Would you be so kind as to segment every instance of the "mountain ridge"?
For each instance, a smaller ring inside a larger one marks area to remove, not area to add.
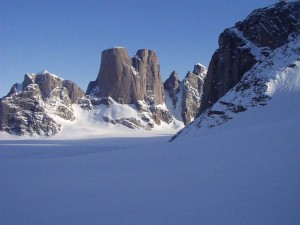
[[[126,48],[118,47],[107,49],[102,52],[101,63],[98,75],[95,81],[90,82],[85,94],[73,81],[68,81],[46,71],[35,74],[26,74],[22,83],[13,85],[9,93],[0,100],[0,130],[20,135],[26,134],[51,135],[61,132],[62,126],[55,120],[75,121],[74,110],[75,105],[88,112],[88,117],[104,123],[117,124],[133,129],[140,129],[151,130],[161,126],[166,126],[175,130],[184,125],[189,126],[214,117],[218,126],[232,119],[229,111],[234,114],[247,111],[250,105],[237,104],[234,100],[220,100],[229,93],[239,93],[247,102],[247,98],[241,90],[246,92],[250,90],[252,94],[257,95],[251,106],[266,105],[271,97],[266,93],[264,88],[268,83],[268,79],[259,79],[252,75],[253,80],[248,82],[247,77],[250,72],[260,74],[254,69],[266,63],[281,63],[283,59],[274,62],[271,58],[276,58],[275,53],[283,55],[281,51],[284,45],[290,51],[297,51],[297,47],[292,47],[300,31],[300,2],[281,2],[271,6],[255,10],[244,20],[236,23],[234,27],[225,29],[219,36],[219,48],[215,51],[207,70],[202,64],[198,63],[194,66],[193,72],[189,71],[181,82],[177,73],[173,71],[168,79],[162,83],[158,58],[154,50],[142,49],[137,51],[135,56],[130,58]],[[285,66],[293,65],[297,68],[298,64],[295,58]],[[271,64],[265,67],[273,68]],[[256,91],[261,90],[260,96]],[[212,128],[216,125],[207,125]]]

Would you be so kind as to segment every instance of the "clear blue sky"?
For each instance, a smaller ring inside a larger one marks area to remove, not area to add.
[[[232,26],[238,21],[243,19],[254,9],[274,4],[277,0],[254,0],[250,1],[240,0],[193,0],[189,1],[163,0],[156,1],[130,0],[119,1],[113,0],[53,0],[49,1],[37,0],[0,0],[0,96],[6,95],[12,84],[23,81],[24,73],[36,73],[43,70],[47,70],[64,78],[74,81],[85,90],[89,81],[96,79],[99,69],[102,50],[115,46],[122,46],[127,48],[132,57],[139,48],[155,49],[160,61],[162,77],[164,81],[173,70],[177,70],[182,79],[188,70],[192,70],[195,63],[199,62],[207,66],[217,46],[218,35],[226,28]]]

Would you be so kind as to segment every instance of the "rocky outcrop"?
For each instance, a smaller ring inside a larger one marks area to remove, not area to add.
[[[205,129],[209,129],[220,126],[235,119],[245,120],[245,125],[242,121],[240,129],[250,122],[259,123],[259,127],[261,127],[259,116],[265,117],[260,121],[262,122],[269,117],[280,118],[285,117],[280,109],[283,102],[288,101],[287,107],[294,108],[298,99],[291,96],[299,94],[300,81],[300,76],[299,72],[300,68],[300,36],[290,38],[290,42],[283,46],[278,48],[269,55],[267,59],[254,65],[242,78],[237,85],[217,101],[214,105],[199,116],[191,125],[186,127],[176,134],[170,141],[187,134],[200,128]],[[276,100],[269,109],[259,109],[253,110],[252,107],[263,107],[269,104],[270,101]],[[250,115],[236,116],[240,113],[246,113],[251,110]],[[236,129],[238,124],[236,123],[231,128]],[[276,111],[276,107],[280,113],[276,117]],[[290,97],[296,102],[292,104]],[[290,115],[288,109],[286,115]],[[274,121],[278,122],[278,118]]]
[[[0,116],[1,120],[0,125],[0,130],[5,131],[12,134],[19,135],[23,135],[27,134],[31,135],[35,134],[48,136],[56,133],[60,131],[61,127],[46,113],[41,95],[40,89],[37,84],[31,84],[26,87],[23,92],[11,94],[10,96],[5,97],[0,100]]]
[[[41,135],[52,135],[58,133],[61,129],[61,125],[54,120],[54,116],[58,116],[63,119],[68,120],[74,120],[75,116],[72,108],[72,104],[84,96],[84,92],[72,81],[66,81],[46,71],[36,74],[25,74],[23,83],[13,85],[9,94],[0,100],[0,130],[13,134],[20,135],[32,135],[36,134]]]
[[[300,34],[299,20],[300,16],[300,2],[298,1],[287,3],[285,1],[281,1],[281,2],[269,7],[258,9],[252,12],[244,21],[236,23],[235,27],[240,31],[243,32],[243,36],[260,47],[268,48],[272,50],[276,49],[284,45],[290,41],[290,34]]]
[[[96,81],[90,83],[87,90],[87,95],[93,94],[98,97],[102,97],[106,98],[110,97],[114,99],[115,101],[124,103],[125,104],[132,104],[136,102],[138,96],[137,89],[134,85],[134,78],[133,69],[131,66],[131,61],[125,48],[116,48],[112,49],[109,49],[102,52],[101,63],[100,70]]]
[[[238,113],[247,112],[250,108],[267,105],[276,92],[289,93],[294,87],[296,91],[299,87],[299,72],[300,60],[299,56],[300,52],[300,1],[288,3],[281,1],[281,2],[265,8],[253,11],[244,21],[236,23],[235,27],[227,29],[220,35],[219,42],[219,48],[214,54],[210,63],[207,76],[204,81],[204,97],[202,98],[200,111],[198,116],[193,123],[180,131],[170,141],[178,137],[187,134],[192,130],[203,128],[211,128],[219,126],[234,119]]]
[[[160,66],[158,63],[158,57],[154,51],[143,49],[137,50],[136,56],[132,60],[132,64],[136,71],[138,76],[141,84],[142,95],[140,97],[148,103],[157,105],[159,104],[163,104],[164,102],[163,86],[160,74]]]
[[[299,23],[299,9],[300,1],[296,2],[286,3],[283,1],[270,7],[259,9],[252,12],[244,21],[236,23],[234,27],[225,30],[219,37],[219,47],[213,55],[209,66],[207,75],[205,79],[204,90],[201,106],[200,113],[212,106],[218,100],[241,80],[242,76],[254,66],[258,62],[262,61],[275,49],[287,43],[291,35],[299,35],[300,28]]]
[[[62,86],[65,87],[69,97],[72,104],[77,103],[79,99],[81,99],[85,94],[83,90],[74,82],[69,80],[63,80]]]
[[[113,99],[114,104],[125,104],[134,105],[141,114],[140,120],[145,118],[142,114],[146,112],[151,116],[151,122],[148,123],[150,129],[155,124],[160,125],[161,121],[165,122],[169,124],[172,122],[172,114],[165,108],[161,108],[160,105],[164,105],[164,98],[163,87],[160,74],[160,68],[157,55],[154,51],[145,49],[138,50],[136,54],[131,60],[126,49],[118,47],[116,48],[108,49],[102,52],[101,64],[98,76],[96,80],[89,83],[87,93],[93,106],[103,104],[111,108],[111,104],[107,104],[109,98]],[[124,118],[120,118],[116,119],[106,118],[106,121],[117,123],[120,120],[124,124],[132,124],[132,121],[124,122]],[[133,123],[136,125],[142,123]]]
[[[202,72],[206,72],[204,67],[200,67],[203,69],[198,71],[199,65],[196,65],[194,70],[193,73],[189,72],[187,74],[183,81],[183,91],[181,104],[182,110],[181,115],[182,113],[182,118],[185,125],[187,125],[191,123],[195,118],[198,115],[201,104],[201,97],[202,99],[204,81],[205,75],[207,74]]]
[[[168,79],[164,82],[164,90],[167,91],[167,92],[169,96],[172,100],[173,105],[176,106],[177,99],[177,95],[180,90],[180,83],[178,73],[177,75],[176,71],[173,71],[170,75]]]
[[[182,120],[186,126],[187,125],[190,124],[198,114],[199,112],[203,90],[204,81],[207,71],[205,67],[200,64],[195,64],[193,72],[188,72],[183,81],[180,82],[177,74],[174,70],[164,84],[164,88],[166,93],[167,106],[168,108],[178,120]]]
[[[126,48],[112,48],[102,52],[101,64],[99,73],[97,79],[89,84],[87,91],[87,95],[93,95],[97,97],[106,98],[111,97],[116,101],[123,104],[135,104],[139,101],[145,101],[149,103],[163,104],[163,96],[160,72],[160,67],[158,63],[158,59],[154,51],[143,49],[137,51],[136,56],[130,59]]]

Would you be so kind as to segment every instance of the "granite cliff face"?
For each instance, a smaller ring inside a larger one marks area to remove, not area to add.
[[[253,11],[244,21],[236,23],[234,27],[226,29],[219,37],[219,47],[213,55],[209,66],[207,75],[204,81],[204,92],[201,105],[200,113],[204,111],[210,107],[241,80],[242,76],[256,64],[266,59],[273,50],[286,44],[293,35],[299,35],[300,26],[299,25],[299,9],[300,2],[286,3],[283,1],[272,6]]]
[[[171,140],[194,131],[200,128],[212,128],[228,122],[234,119],[238,113],[246,112],[253,107],[261,107],[265,106],[268,108],[269,102],[276,100],[281,102],[283,106],[285,101],[290,101],[287,96],[293,96],[300,91],[299,69],[300,65],[300,1],[287,3],[283,1],[268,7],[253,11],[244,21],[236,23],[234,27],[227,29],[220,35],[219,42],[219,48],[214,54],[210,63],[207,76],[204,80],[204,95],[202,99],[199,115],[191,125],[186,127],[174,136]],[[273,103],[273,109],[280,111],[281,104],[277,105]],[[259,110],[254,111],[252,110],[250,115],[256,115],[259,119]],[[252,117],[249,121],[257,122]],[[248,118],[245,114],[243,118]]]
[[[87,94],[91,101],[92,105],[96,106],[101,104],[110,107],[116,106],[116,104],[126,105],[130,105],[135,108],[139,113],[139,124],[143,124],[143,126],[137,126],[147,129],[153,128],[155,124],[160,125],[161,121],[171,124],[173,120],[172,114],[168,111],[164,105],[164,98],[163,87],[160,75],[160,68],[157,56],[154,51],[145,49],[138,50],[136,54],[132,59],[128,56],[128,51],[124,48],[112,48],[102,52],[100,71],[96,80],[89,83]],[[103,118],[109,122],[124,121],[124,117],[116,119],[108,118]],[[134,119],[127,118],[126,121]]]
[[[163,92],[160,74],[160,67],[158,63],[158,59],[154,51],[144,49],[138,50],[135,56],[131,59],[128,55],[127,49],[123,48],[112,48],[102,52],[101,64],[99,73],[97,79],[89,84],[87,91],[87,95],[91,94],[98,97],[105,98],[111,97],[116,101],[125,104],[136,104],[140,101],[145,101],[148,103],[163,104]]]
[[[164,88],[166,95],[167,106],[172,113],[176,119],[183,121],[185,125],[190,124],[199,113],[203,91],[204,79],[206,75],[207,71],[205,67],[200,64],[195,64],[193,72],[188,72],[183,81],[179,81],[178,75],[174,70],[168,79],[164,83]]]
[[[58,133],[61,129],[61,125],[55,121],[54,117],[58,116],[62,119],[67,120],[74,120],[75,116],[71,105],[84,96],[84,92],[72,81],[64,80],[46,71],[43,72],[38,74],[25,74],[23,83],[13,85],[8,95],[0,99],[0,130],[13,134],[20,135],[32,135],[36,134],[41,135],[52,135]]]

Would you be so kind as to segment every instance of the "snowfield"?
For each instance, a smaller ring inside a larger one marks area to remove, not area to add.
[[[299,89],[293,88],[288,91],[270,89],[274,95],[266,106],[257,106],[237,115],[228,123],[212,128],[195,129],[170,143],[168,141],[172,135],[164,130],[152,132],[125,129],[119,130],[108,127],[97,128],[96,124],[88,126],[84,120],[78,129],[72,130],[74,126],[66,126],[60,135],[49,138],[22,138],[14,137],[1,133],[0,140],[0,225],[63,225],[67,224],[78,225],[184,225],[251,225],[255,224],[272,225],[300,225],[300,219],[300,116]],[[277,84],[286,84],[286,82],[273,81]]]
[[[239,115],[233,121],[211,129],[200,129],[168,144],[170,135],[146,132],[138,137],[114,137],[110,134],[91,138],[83,137],[79,140],[70,137],[60,140],[58,136],[46,139],[25,139],[7,140],[2,133],[0,144],[0,225],[61,225],[65,224],[80,225],[97,225],[101,224],[118,225],[123,224],[134,225],[180,225],[184,224],[207,225],[251,225],[255,224],[290,225],[300,225],[300,141],[299,136],[300,116],[299,92],[294,91],[286,97],[275,97],[265,106],[259,106]]]

